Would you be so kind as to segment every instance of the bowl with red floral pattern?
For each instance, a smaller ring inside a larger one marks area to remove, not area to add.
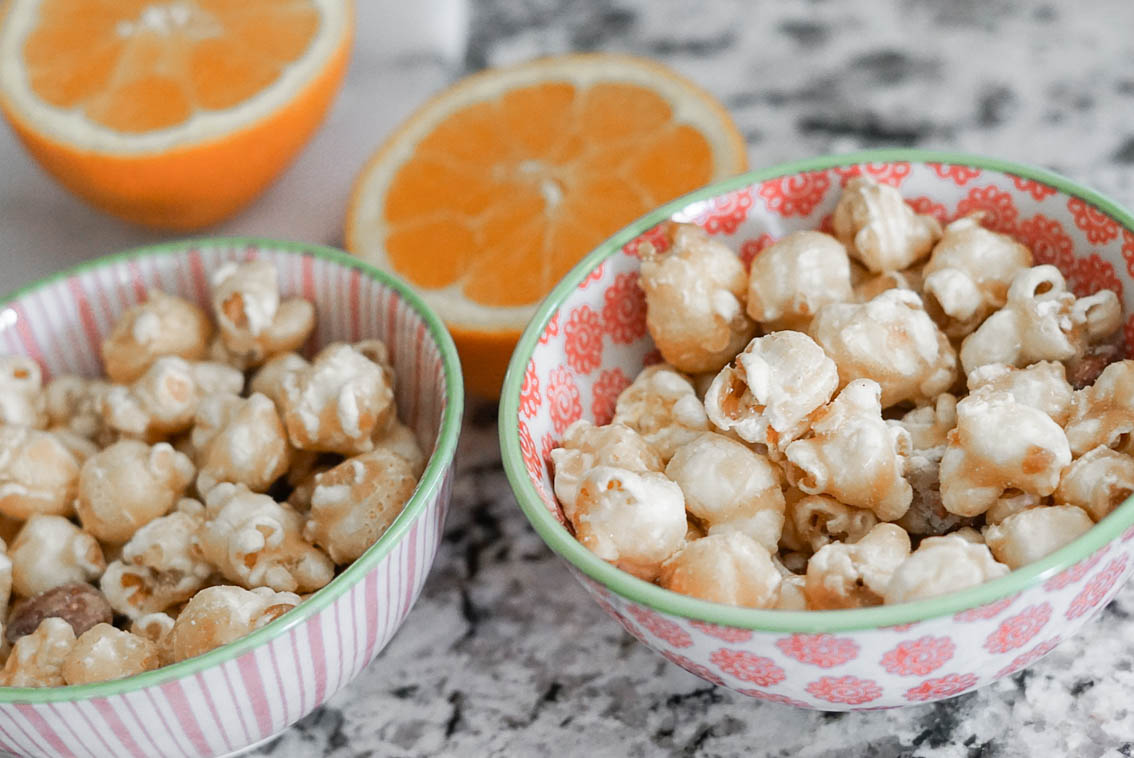
[[[657,241],[670,221],[694,223],[737,253],[746,265],[771,243],[796,230],[830,228],[831,214],[846,183],[861,174],[898,189],[907,204],[943,223],[980,211],[984,227],[1012,236],[1030,248],[1035,263],[1056,265],[1078,298],[1109,288],[1119,296],[1125,315],[1121,334],[1134,346],[1134,215],[1107,198],[1049,171],[986,157],[901,149],[816,158],[737,176],[694,192],[657,209],[614,235],[579,263],[541,304],[515,350],[501,397],[499,427],[504,466],[522,512],[595,601],[630,634],[672,662],[707,681],[761,700],[830,711],[873,709],[925,703],[956,696],[1012,674],[1041,659],[1100,612],[1134,569],[1134,499],[1127,499],[1074,541],[1005,575],[959,591],[899,604],[829,610],[788,610],[735,607],[676,593],[638,578],[597,557],[577,540],[554,494],[551,454],[575,420],[609,423],[619,395],[643,368],[661,359],[646,327],[645,297],[639,283],[641,241]]]

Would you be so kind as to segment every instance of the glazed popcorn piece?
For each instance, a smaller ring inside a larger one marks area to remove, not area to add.
[[[948,443],[947,435],[956,425],[956,412],[957,398],[949,393],[942,393],[935,398],[931,404],[919,407],[905,413],[898,422],[909,434],[912,447],[916,450],[926,450],[944,446]]]
[[[408,462],[416,480],[420,478],[424,470],[427,461],[427,457],[421,448],[415,433],[407,426],[394,418],[383,432],[374,437],[375,450],[386,450]]]
[[[1041,361],[1021,369],[1005,364],[997,363],[980,366],[969,374],[967,381],[970,393],[984,387],[990,390],[1009,392],[1017,402],[1043,411],[1061,426],[1066,424],[1070,416],[1074,391],[1066,379],[1066,370],[1062,363],[1051,361]]]
[[[1073,455],[1077,457],[1101,445],[1112,448],[1127,448],[1130,436],[1134,429],[1134,360],[1124,360],[1107,366],[1092,386],[1076,391],[1073,398],[1071,416],[1066,426],[1066,434]]]
[[[71,625],[61,618],[51,617],[44,619],[33,632],[20,637],[15,643],[0,675],[0,686],[17,687],[45,687],[62,686],[66,684],[62,672],[63,663],[75,644],[76,638]]]
[[[349,345],[337,342],[324,348],[308,368],[287,373],[284,378],[281,410],[291,442],[296,448],[340,453],[347,456],[373,449],[372,437],[376,429],[383,429],[395,412],[392,389],[383,369]]]
[[[1009,286],[1017,273],[1032,266],[1032,255],[1027,248],[1006,235],[983,228],[980,224],[983,213],[975,213],[948,224],[924,269],[924,295],[927,309],[950,337],[961,338],[972,332],[986,316],[1005,305]]]
[[[211,325],[204,311],[189,301],[157,290],[150,290],[146,301],[130,308],[120,317],[101,349],[104,369],[108,377],[115,383],[129,383],[142,376],[156,359],[165,355],[178,356],[187,360],[195,360],[204,357],[212,330]]]
[[[36,362],[28,357],[16,355],[0,355],[0,424],[35,427],[42,428],[47,425],[48,417],[46,411],[42,380],[42,370]]]
[[[836,206],[832,222],[835,235],[846,247],[850,255],[858,259],[871,271],[877,273],[892,271],[906,268],[930,252],[934,242],[943,235],[940,224],[931,216],[917,214],[906,204],[898,190],[865,177],[855,177],[848,182]]]
[[[781,582],[779,588],[779,597],[774,607],[781,610],[796,610],[800,611],[808,609],[805,589],[806,583],[806,576],[797,574],[789,570],[773,556],[773,561],[781,575]]]
[[[912,501],[912,488],[902,475],[910,449],[909,434],[897,423],[882,420],[879,385],[871,380],[859,379],[849,383],[830,404],[816,413],[811,426],[811,436],[791,443],[784,452],[789,462],[788,477],[796,487],[808,494],[826,494],[847,505],[871,509],[880,520],[891,521],[901,517]]]
[[[282,407],[284,388],[284,380],[290,373],[307,370],[311,364],[296,352],[285,352],[272,357],[258,369],[249,382],[249,388],[252,393],[259,393],[265,395],[277,405]]]
[[[417,480],[412,463],[385,447],[350,459],[316,476],[310,500],[310,510],[302,533],[306,539],[323,548],[335,563],[343,564],[354,560],[382,536],[400,513],[416,488]]]
[[[62,662],[61,673],[67,685],[74,685],[105,681],[122,678],[158,668],[160,664],[157,646],[148,639],[103,623],[91,628],[79,636]]]
[[[1076,506],[1058,505],[1054,506],[1041,506],[1024,510],[1007,517],[998,524],[986,526],[983,531],[984,540],[997,560],[1013,569],[1035,562],[1086,533],[1094,524],[1087,512]]]
[[[893,524],[883,523],[875,526],[864,536],[855,543],[832,542],[824,546],[808,560],[804,590],[809,608],[822,610],[871,606],[880,604],[896,568],[910,556],[910,540],[905,531]]]
[[[194,440],[199,468],[197,486],[200,493],[206,493],[220,482],[242,483],[255,492],[264,492],[287,471],[290,458],[290,447],[287,435],[273,402],[265,395],[254,393],[249,397],[226,401],[216,394],[203,402],[197,413]]]
[[[258,366],[274,355],[298,349],[307,339],[314,327],[314,307],[302,298],[280,299],[275,266],[268,261],[253,260],[242,263],[229,262],[218,269],[213,278],[213,312],[216,317],[224,350],[244,367]]]
[[[59,438],[49,432],[21,426],[0,426],[0,513],[18,519],[26,519],[36,513],[66,515],[72,512],[80,475],[80,464],[76,457]]]
[[[1098,522],[1134,493],[1134,458],[1104,446],[1099,446],[1082,455],[1064,471],[1053,497],[1056,503],[1078,506],[1087,512],[1094,521]]]
[[[612,423],[625,425],[636,432],[659,453],[663,461],[669,461],[676,449],[710,428],[704,408],[689,380],[671,367],[662,365],[645,368],[618,397]]]
[[[743,265],[731,249],[710,238],[701,228],[687,224],[674,224],[669,228],[673,243],[668,251],[658,254],[650,244],[643,245],[640,281],[647,301],[647,330],[664,359],[679,370],[691,373],[719,370],[753,335],[755,327],[745,313],[744,300],[748,282]]]
[[[992,314],[961,343],[960,358],[966,374],[985,364],[1001,363],[1022,367],[1038,361],[1067,361],[1081,353],[1088,345],[1111,335],[1121,324],[1121,306],[1112,290],[1102,290],[1088,297],[1076,299],[1066,288],[1065,280],[1057,268],[1051,265],[1042,265],[1020,271],[1012,280],[1004,307]]]
[[[987,545],[970,541],[960,535],[925,538],[913,553],[895,569],[883,595],[886,604],[902,603],[951,593],[1001,577],[1010,572],[1009,567],[995,560]]]
[[[744,533],[770,552],[776,552],[783,526],[785,503],[777,469],[766,457],[754,452],[741,443],[715,433],[705,433],[677,450],[665,469],[666,476],[681,488],[687,511],[707,527],[709,535],[736,532]]]
[[[197,546],[201,555],[227,579],[246,588],[267,587],[280,592],[310,592],[323,586],[333,578],[334,568],[327,554],[303,540],[303,516],[288,505],[279,503],[269,496],[253,492],[241,484],[221,483],[212,488],[206,495],[207,516],[197,535]]]
[[[597,466],[585,475],[578,489],[573,525],[579,541],[599,557],[634,575],[649,581],[657,577],[661,569],[661,564],[683,544],[687,526],[683,495],[679,486],[658,472],[633,472],[609,466]]]
[[[780,572],[773,563],[769,551],[758,542],[742,532],[732,532],[712,535],[687,543],[663,563],[659,580],[663,587],[682,594],[729,605],[756,608],[770,608],[776,605],[782,580]]]
[[[11,586],[19,596],[30,597],[64,584],[95,581],[107,567],[101,546],[96,539],[62,516],[35,514],[27,520],[8,550]]]
[[[879,521],[871,510],[848,506],[828,496],[822,495],[804,495],[788,499],[786,510],[786,523],[790,525],[791,538],[784,541],[789,548],[813,553],[832,542],[855,543],[862,539]]]
[[[726,366],[718,375],[706,394],[704,404],[709,419],[721,430],[733,432],[746,441],[766,445],[770,455],[777,456],[795,439],[806,431],[812,414],[830,399],[838,385],[837,366],[811,338],[801,332],[781,331],[753,339],[735,359],[735,366]]]
[[[830,304],[821,308],[811,323],[809,330],[811,336],[837,364],[841,385],[859,378],[873,379],[881,386],[883,408],[905,401],[924,402],[947,390],[956,380],[957,361],[952,345],[925,311],[918,295],[908,290],[889,289],[865,304],[847,303]]]
[[[953,514],[970,517],[986,512],[1009,488],[1045,497],[1055,491],[1063,470],[1071,463],[1071,453],[1064,431],[1043,411],[1019,402],[1008,392],[982,389],[962,399],[957,406],[958,421],[940,465],[941,494],[944,507]]]
[[[190,459],[164,442],[151,446],[136,440],[121,440],[103,450],[85,462],[80,473],[75,507],[84,530],[106,543],[121,544],[129,540],[138,528],[168,512],[183,494],[193,478],[195,469]]]
[[[227,585],[206,588],[195,594],[177,617],[165,642],[171,662],[178,662],[204,653],[240,638],[268,624],[300,603],[299,595],[289,592],[276,592],[264,586],[251,590]]]
[[[176,510],[141,527],[122,548],[120,558],[109,565],[101,578],[100,587],[114,611],[133,619],[164,610],[187,600],[207,583],[215,568],[197,551],[196,540],[206,518],[205,508],[200,502],[186,498],[179,502]]]
[[[866,303],[873,299],[883,292],[893,289],[907,290],[921,295],[921,281],[920,272],[913,269],[902,271],[892,271],[860,278],[854,285],[851,298],[844,298],[837,302],[847,302]]]
[[[573,518],[578,487],[584,475],[598,465],[611,466],[634,472],[654,471],[661,472],[665,465],[656,450],[631,428],[616,421],[599,428],[583,418],[568,427],[558,448],[551,451],[554,474],[554,491],[568,520]]]
[[[174,617],[165,612],[156,612],[142,615],[130,623],[129,630],[132,634],[146,639],[155,644],[163,665],[172,661],[168,660],[168,637],[175,623]]]
[[[910,434],[911,448],[906,462],[905,476],[914,491],[910,507],[896,523],[912,535],[940,535],[962,526],[967,519],[948,512],[943,505],[940,490],[940,464],[948,442],[948,434],[956,425],[956,399],[951,393],[941,393],[932,404],[916,408],[904,414],[897,422]]]
[[[91,440],[105,441],[106,432],[102,414],[102,398],[112,385],[106,382],[72,375],[61,375],[51,380],[44,389],[45,406],[50,427],[54,430],[64,429]]]
[[[986,525],[997,524],[1012,515],[1028,509],[1042,506],[1048,504],[1048,498],[1029,493],[1021,492],[1017,490],[1010,490],[1003,495],[983,514]]]
[[[798,231],[788,235],[765,250],[753,260],[748,279],[747,314],[768,329],[804,329],[822,305],[852,300],[849,260],[844,245],[829,235],[812,231]]]

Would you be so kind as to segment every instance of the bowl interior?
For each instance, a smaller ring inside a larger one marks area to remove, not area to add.
[[[0,702],[16,699],[25,702],[109,694],[175,678],[228,659],[284,631],[322,609],[379,562],[427,504],[427,494],[437,488],[455,452],[463,404],[463,387],[455,347],[439,319],[402,282],[341,252],[319,246],[258,239],[189,240],[144,248],[92,261],[29,286],[0,301],[0,353],[27,354],[41,363],[47,378],[66,373],[100,376],[99,344],[123,311],[144,299],[148,290],[159,289],[188,298],[208,309],[210,273],[228,260],[269,259],[278,269],[282,296],[302,296],[315,304],[318,325],[303,351],[309,355],[331,342],[377,338],[387,343],[396,376],[395,396],[400,418],[413,430],[430,459],[416,491],[395,522],[371,548],[295,610],[246,637],[198,657],[124,680],[55,690],[0,689]]]
[[[747,174],[709,187],[668,204],[621,231],[581,262],[545,300],[522,338],[512,360],[502,396],[500,430],[505,466],[522,509],[545,540],[584,574],[634,600],[679,615],[726,625],[792,631],[865,628],[903,623],[957,611],[992,601],[1080,560],[1134,523],[1134,501],[1128,501],[1084,537],[1059,551],[1000,580],[939,598],[902,605],[843,611],[763,611],[722,606],[671,593],[619,571],[587,551],[570,534],[553,494],[549,454],[570,424],[581,417],[599,424],[610,421],[618,394],[644,366],[661,360],[646,331],[644,297],[638,285],[639,260],[635,253],[643,239],[662,246],[661,224],[670,220],[695,223],[736,251],[746,263],[784,234],[803,229],[830,230],[831,215],[843,187],[854,176],[865,175],[898,188],[911,206],[944,222],[979,211],[986,227],[1014,236],[1032,250],[1036,263],[1056,264],[1079,297],[1107,287],[1120,294],[1127,316],[1124,329],[1128,344],[1134,344],[1134,217],[1111,201],[1050,172],[980,157],[893,149],[823,158]]]

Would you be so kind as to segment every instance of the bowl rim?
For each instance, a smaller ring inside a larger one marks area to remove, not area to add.
[[[770,179],[811,171],[882,162],[937,163],[975,167],[1039,181],[1096,207],[1128,229],[1134,230],[1134,215],[1112,199],[1055,172],[1011,161],[966,153],[905,148],[888,148],[822,156],[784,163],[732,177],[703,187],[665,204],[624,227],[583,258],[543,300],[519,340],[504,381],[499,410],[498,429],[504,469],[519,506],[540,537],[575,570],[631,601],[674,616],[736,628],[785,633],[818,633],[890,627],[937,618],[987,604],[1022,591],[1070,567],[1117,538],[1134,523],[1134,495],[1128,498],[1085,534],[1042,559],[989,582],[948,594],[907,603],[854,609],[797,611],[733,607],[675,593],[630,575],[594,555],[580,543],[552,516],[531,483],[521,453],[518,430],[520,390],[525,372],[539,338],[553,314],[599,263],[616,254],[629,241],[691,204]]]
[[[446,399],[433,452],[411,498],[388,530],[355,561],[293,610],[248,635],[192,658],[125,678],[96,683],[45,688],[0,687],[0,704],[40,704],[91,699],[125,694],[168,683],[230,661],[300,625],[333,603],[380,563],[426,509],[426,504],[439,493],[446,473],[453,463],[460,432],[464,401],[463,379],[457,349],[442,321],[403,280],[342,251],[324,245],[251,236],[193,237],[137,247],[89,260],[51,274],[0,297],[0,311],[22,297],[68,278],[131,260],[166,257],[196,249],[222,247],[249,247],[310,257],[355,269],[393,291],[421,317],[441,355],[446,387]]]

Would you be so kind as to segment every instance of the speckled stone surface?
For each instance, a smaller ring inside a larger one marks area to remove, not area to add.
[[[325,128],[277,186],[217,233],[254,233],[338,243],[350,180],[367,154],[394,125],[436,88],[470,70],[568,50],[613,50],[653,56],[702,84],[727,104],[747,138],[752,166],[865,147],[900,145],[964,150],[1046,165],[1134,206],[1134,3],[1124,0],[1069,3],[1002,0],[863,0],[812,2],[680,2],[673,0],[501,0],[465,4],[460,0],[428,0],[397,12],[407,33],[394,35],[383,17],[395,3],[359,0],[359,38],[348,83]],[[516,506],[498,463],[494,406],[473,404],[467,413],[458,477],[444,544],[422,597],[397,637],[358,680],[253,756],[579,755],[594,756],[717,755],[1031,758],[1055,756],[1134,756],[1134,586],[1128,587],[1086,631],[1026,671],[969,695],[935,705],[859,714],[823,714],[753,701],[705,684],[636,643],[600,611],[529,527]],[[84,257],[159,238],[104,218],[74,202],[40,174],[5,133],[0,139],[0,251],[9,286]]]

